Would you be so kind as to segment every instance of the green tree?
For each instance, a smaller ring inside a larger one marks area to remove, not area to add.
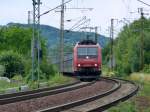
[[[32,33],[32,29],[30,28],[24,28],[20,26],[16,25],[12,25],[8,26],[4,26],[0,28],[0,55],[3,59],[6,58],[6,60],[2,60],[2,63],[5,63],[5,67],[7,62],[8,63],[10,64],[8,61],[10,57],[11,61],[12,60],[18,59],[18,55],[22,56],[21,58],[26,61],[23,62],[25,67],[25,73],[28,74],[31,68],[31,47]],[[46,51],[46,45],[45,41],[41,36],[40,38],[41,42],[41,47],[42,49],[43,59],[47,60],[46,59],[47,56]],[[13,72],[12,69],[11,71],[12,67],[8,67],[7,65],[6,72],[8,76],[9,77],[13,77],[14,73],[14,71],[19,71],[18,70],[18,68],[16,67],[13,68],[14,70]],[[12,52],[7,52],[7,51],[11,51]],[[11,66],[13,65],[9,65]],[[24,75],[23,73],[22,75]]]
[[[0,64],[6,67],[4,68],[6,69],[4,75],[6,77],[11,78],[16,74],[24,74],[24,65],[23,60],[21,56],[21,55],[18,54],[18,53],[11,51],[4,51],[6,52],[1,52],[0,55]]]
[[[135,21],[131,24],[128,26],[126,25],[120,33],[118,37],[118,42],[117,40],[115,47],[114,46],[117,66],[121,66],[119,68],[121,72],[128,74],[132,72],[139,71],[140,61],[140,47],[141,39],[140,41],[141,31],[141,19]],[[144,27],[143,31],[144,35],[144,62],[145,64],[149,64],[150,57],[147,56],[147,52],[149,55],[150,51],[149,45],[150,41],[149,36],[149,31],[147,31],[147,29],[150,24],[150,20],[144,18]],[[119,71],[118,68],[117,70]]]
[[[122,30],[118,35],[119,36],[115,39],[114,52],[115,56],[116,66],[115,70],[119,72],[119,75],[128,74],[132,72],[135,72],[140,71],[140,54],[141,36],[142,27],[141,24],[141,19],[139,19],[128,25],[125,25]],[[150,63],[150,37],[149,39],[150,33],[149,27],[150,25],[150,19],[148,19],[144,18],[143,20],[142,18],[143,24],[143,31],[144,39],[143,37],[144,45],[144,63],[145,65],[149,65]],[[102,51],[104,52],[104,56],[103,57],[107,56],[109,52],[108,53],[108,47],[103,50],[107,50],[107,51]]]

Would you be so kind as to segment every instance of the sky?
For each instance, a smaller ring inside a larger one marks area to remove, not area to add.
[[[138,19],[141,15],[137,12],[139,8],[143,7],[144,8],[144,12],[149,13],[150,13],[150,7],[145,5],[141,3],[136,0],[72,0],[70,3],[66,4],[65,17],[65,21],[64,26],[65,24],[65,29],[69,29],[77,22],[85,16],[86,16],[86,18],[91,20],[89,24],[89,26],[98,26],[98,32],[101,34],[105,35],[109,35],[108,27],[110,27],[110,22],[111,18],[115,18],[114,24],[114,28],[116,33],[116,35],[124,24],[124,23],[117,22],[121,20],[126,17],[131,23],[134,19]],[[1,0],[0,5],[0,25],[6,25],[6,24],[11,22],[20,23],[27,23],[27,13],[28,11],[32,11],[33,7],[32,6],[32,0]],[[41,24],[44,24],[52,26],[59,28],[60,26],[60,14],[59,10],[61,9],[56,9],[48,14],[41,17]],[[41,5],[41,10],[40,12],[42,13],[57,6],[61,4],[61,0],[41,0],[42,4]],[[66,9],[69,8],[93,8],[93,10],[92,10]],[[145,2],[149,4],[150,4],[150,0],[142,0]],[[68,19],[71,19],[71,22],[67,22]],[[149,17],[149,14],[145,16]],[[135,12],[133,13],[130,12]]]

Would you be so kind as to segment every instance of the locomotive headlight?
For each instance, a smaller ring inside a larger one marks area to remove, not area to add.
[[[97,64],[94,64],[95,67],[97,67]]]
[[[78,64],[78,68],[79,67],[82,65]]]

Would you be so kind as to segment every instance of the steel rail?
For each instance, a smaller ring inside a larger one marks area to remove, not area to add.
[[[119,103],[120,102],[122,102],[128,99],[136,94],[137,94],[138,90],[139,90],[139,86],[135,83],[131,81],[123,79],[116,78],[112,78],[114,79],[110,79],[113,80],[117,81],[118,79],[119,83],[120,81],[119,86],[113,89],[108,92],[98,95],[88,98],[80,100],[81,101],[77,101],[62,105],[58,106],[45,109],[37,111],[40,112],[58,112],[68,110],[75,107],[84,105],[85,104],[93,101],[93,102],[100,98],[104,97],[111,94],[112,92],[112,94],[118,90],[120,90],[122,84],[126,83],[128,84],[132,84],[134,88],[131,89],[130,92],[129,92],[125,95],[124,95],[120,98],[118,98],[111,102],[107,104],[101,106],[92,110],[86,111],[87,112],[98,112],[103,111]],[[68,73],[68,75],[71,75],[71,73]],[[67,111],[65,112],[69,112],[71,111]],[[120,82],[122,81],[123,81],[122,83]],[[107,77],[106,79],[108,79]]]
[[[0,99],[2,99],[12,97],[24,95],[36,93],[44,91],[55,90],[55,89],[64,88],[65,87],[74,85],[80,83],[80,81],[78,81],[71,83],[67,84],[63,84],[58,86],[52,87],[48,87],[36,89],[32,90],[19,92],[13,93],[4,94],[0,94]]]
[[[102,78],[105,79],[108,81],[112,81],[116,83],[115,84],[117,85],[113,86],[113,88],[103,93],[101,93],[98,95],[97,95],[87,98],[73,102],[69,103],[54,107],[43,109],[36,112],[58,112],[68,109],[73,108],[73,107],[81,105],[95,100],[103,97],[108,95],[117,90],[121,87],[121,83],[118,81],[114,79],[106,78]]]
[[[137,93],[139,90],[139,86],[135,83],[131,81],[125,79],[117,78],[113,78],[115,79],[127,82],[134,85],[136,87],[131,91],[129,91],[131,92],[126,95],[118,99],[117,99],[110,103],[102,106],[98,108],[88,111],[86,112],[99,112],[104,111],[108,109],[113,106],[117,105],[117,104],[126,100],[127,100],[132,97],[136,94],[137,94]]]
[[[12,97],[5,98],[7,97],[4,98],[1,98],[0,101],[0,105],[2,105],[16,102],[20,101],[29,100],[30,99],[42,97],[56,94],[65,92],[70,91],[81,88],[88,86],[89,86],[95,82],[89,82],[91,83],[81,84],[77,86],[74,85],[62,87],[61,85],[61,88],[55,89],[44,91],[41,92],[41,91],[33,93],[31,91],[30,94],[26,94]]]

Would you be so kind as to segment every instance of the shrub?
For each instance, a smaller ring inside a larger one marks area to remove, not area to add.
[[[11,78],[16,74],[24,74],[24,65],[22,57],[17,53],[12,51],[3,51],[2,53],[1,51],[0,58],[0,64],[4,66],[5,66],[6,71],[5,72],[3,76],[10,78]]]
[[[40,81],[44,80],[48,80],[54,76],[58,73],[58,71],[54,65],[50,64],[45,61],[43,61],[40,65],[40,70],[39,74],[40,76],[39,77]],[[27,73],[28,75],[26,77],[26,81],[28,82],[32,80],[35,81],[39,80],[38,79],[38,68],[36,68],[34,72],[34,74],[32,77],[32,70],[31,69],[28,71],[31,71]]]
[[[3,76],[5,72],[5,66],[1,65],[0,66],[0,76]]]
[[[25,72],[22,76],[22,77],[26,77],[29,73],[30,69],[31,71],[32,66],[32,62],[31,58],[25,58],[24,61],[25,59],[24,64],[25,68]]]
[[[26,82],[28,83],[33,80],[34,82],[38,81],[38,71],[37,67],[34,71],[33,76],[32,75],[32,70],[30,70],[30,71],[26,77]],[[45,75],[40,69],[39,74],[39,79],[41,80],[45,79]]]
[[[148,73],[150,73],[150,64],[145,64],[144,69],[143,67],[143,72]]]
[[[45,72],[46,77],[45,75],[46,79],[49,79],[56,74],[57,74],[57,70],[54,65],[50,64],[46,62],[42,62],[41,67],[40,65],[41,69],[41,70],[44,74]]]

